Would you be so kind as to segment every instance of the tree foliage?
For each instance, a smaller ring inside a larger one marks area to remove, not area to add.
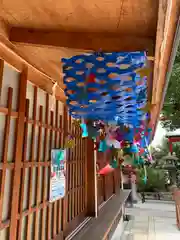
[[[158,164],[159,160],[162,160],[160,159],[168,155],[169,151],[168,140],[165,138],[163,138],[162,143],[161,145],[154,147],[151,146],[151,152],[154,162],[153,166],[156,167]]]
[[[154,192],[158,190],[159,190],[163,191],[165,188],[165,178],[164,171],[159,169],[157,170],[151,167],[149,167],[148,169],[147,167],[147,172],[148,180],[146,184],[144,182],[142,178],[143,173],[141,172],[144,170],[139,170],[138,173],[138,191],[141,192],[145,191],[146,192]]]
[[[163,120],[161,123],[161,125],[169,131],[172,131],[177,129],[180,128],[180,45],[179,47],[176,56],[172,72],[166,95],[164,104],[162,112]]]

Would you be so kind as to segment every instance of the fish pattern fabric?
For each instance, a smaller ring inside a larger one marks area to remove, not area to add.
[[[67,106],[68,104],[70,114],[75,118],[79,119],[80,118],[95,120],[114,121],[118,116],[118,122],[123,123],[130,124],[134,126],[138,125],[145,117],[144,109],[147,103],[147,78],[143,75],[147,72],[142,70],[145,66],[147,60],[145,52],[125,52],[123,53],[113,52],[111,53],[101,53],[100,55],[95,53],[74,56],[70,58],[62,59],[63,67],[65,89],[65,93],[67,97]]]

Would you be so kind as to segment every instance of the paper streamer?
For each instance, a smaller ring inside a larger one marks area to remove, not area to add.
[[[81,123],[80,126],[82,130],[82,138],[88,137],[88,133],[87,126],[85,123]]]
[[[143,166],[144,170],[144,176],[143,180],[146,185],[147,181],[147,170],[145,165]]]

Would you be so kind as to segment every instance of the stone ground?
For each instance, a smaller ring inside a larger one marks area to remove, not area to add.
[[[175,208],[174,203],[170,204],[166,203],[152,202],[148,202],[143,204],[140,203],[135,205],[135,214],[129,222],[124,222],[124,229],[122,228],[122,224],[119,224],[111,240],[180,240],[180,230],[177,229],[176,225],[176,221]],[[163,213],[165,212],[169,212],[164,217]],[[139,210],[139,214],[137,216],[137,209]],[[141,211],[144,214],[140,214]]]

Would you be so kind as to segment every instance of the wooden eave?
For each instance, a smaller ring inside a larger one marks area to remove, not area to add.
[[[172,0],[168,1],[162,0],[159,2],[158,21],[157,25],[156,44],[155,56],[154,67],[153,84],[152,95],[152,103],[157,105],[151,110],[151,123],[153,127],[153,137],[155,132],[159,118],[161,109],[163,105],[164,98],[166,87],[168,66],[171,62],[173,47],[176,31],[178,24],[180,9],[180,0]]]
[[[152,124],[155,125],[160,109],[160,102],[162,97],[166,73],[171,51],[179,13],[179,0],[161,0],[157,1],[151,0],[117,0],[111,1],[103,0],[97,1],[93,0],[84,2],[76,0],[57,1],[39,0],[23,1],[25,0],[7,0],[0,3],[0,57],[21,72],[25,65],[28,67],[28,79],[51,94],[53,85],[56,81],[60,86],[56,93],[58,99],[65,101],[65,97],[63,93],[62,67],[61,62],[61,58],[68,57],[84,52],[95,51],[147,51],[151,70],[148,83],[149,87],[149,96],[156,105],[152,112]]]

